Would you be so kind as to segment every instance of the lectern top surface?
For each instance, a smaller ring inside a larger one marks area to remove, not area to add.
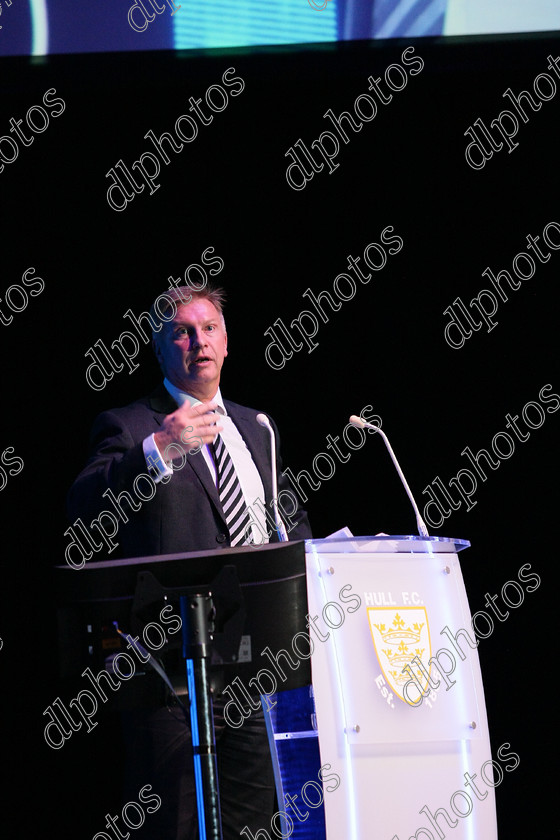
[[[438,536],[426,537],[415,535],[385,535],[379,536],[339,537],[334,538],[306,540],[305,545],[307,553],[353,553],[357,552],[382,553],[454,554],[470,546],[470,542],[466,540]]]

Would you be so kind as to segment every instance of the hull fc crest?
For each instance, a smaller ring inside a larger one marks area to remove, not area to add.
[[[413,675],[424,691],[428,686],[430,670],[427,666],[432,654],[427,612],[425,607],[390,606],[392,607],[368,607],[367,611],[371,633],[376,654],[385,679],[395,694],[406,703],[403,693],[403,688]],[[417,663],[413,665],[412,661],[417,656],[424,665],[424,672],[419,668]]]

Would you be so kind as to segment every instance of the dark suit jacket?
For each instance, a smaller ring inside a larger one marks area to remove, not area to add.
[[[73,484],[68,497],[68,512],[72,522],[79,517],[87,528],[102,510],[108,510],[119,518],[118,547],[110,556],[132,557],[222,548],[229,547],[229,538],[217,491],[201,451],[188,455],[181,469],[176,469],[182,461],[174,462],[175,472],[166,483],[159,483],[154,498],[142,502],[133,489],[135,477],[148,472],[141,442],[159,429],[164,417],[176,409],[177,405],[162,384],[152,394],[125,407],[104,412],[97,417],[92,430],[90,456],[84,469]],[[224,400],[228,413],[244,438],[263,481],[267,509],[273,514],[270,505],[272,497],[269,432],[256,422],[257,411]],[[306,512],[298,508],[286,523],[290,540],[311,538]],[[290,513],[292,505],[288,498],[281,495],[281,490],[290,490],[293,498],[297,498],[286,478],[282,476],[282,468],[278,450],[278,436],[275,425],[279,495]],[[143,479],[138,484],[139,494],[150,496],[150,481]],[[99,532],[95,528],[90,531],[95,541],[100,542]],[[271,543],[278,540],[275,531],[270,538]],[[108,487],[114,496],[112,502],[107,493]],[[93,559],[102,559],[98,554]]]

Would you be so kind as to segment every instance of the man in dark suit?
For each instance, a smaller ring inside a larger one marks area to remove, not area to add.
[[[279,540],[270,516],[272,497],[270,433],[256,421],[257,412],[222,399],[219,387],[222,366],[227,353],[227,336],[222,310],[223,292],[207,287],[200,292],[181,286],[160,296],[151,311],[154,350],[166,379],[150,396],[123,408],[102,413],[93,426],[90,460],[69,491],[69,517],[91,520],[111,505],[119,522],[119,553],[132,556],[210,549]],[[128,756],[128,789],[133,796],[142,784],[150,783],[164,804],[135,835],[168,840],[189,840],[196,837],[196,809],[191,744],[186,712],[170,697],[152,709],[125,715]],[[224,840],[236,839],[246,825],[253,834],[269,824],[274,810],[274,782],[262,711],[253,714],[238,730],[225,726],[221,714],[224,702],[218,698],[215,707]],[[303,539],[312,536],[305,511],[296,509],[295,497],[282,473],[278,450],[275,454],[279,479],[279,498],[288,493],[291,503],[286,524],[290,539]],[[213,445],[219,435],[228,455]],[[232,488],[230,500],[223,496],[225,483]]]
[[[152,343],[166,380],[149,396],[127,406],[102,413],[93,425],[89,460],[69,492],[68,508],[71,519],[94,520],[102,509],[111,509],[119,520],[119,555],[136,556],[229,547],[230,537],[216,486],[216,468],[209,448],[219,431],[233,459],[252,518],[258,520],[252,529],[255,544],[279,539],[270,525],[272,496],[270,442],[269,432],[256,422],[257,411],[222,400],[219,388],[221,369],[227,353],[227,339],[219,292],[193,293],[191,303],[184,304],[192,292],[185,288],[167,292],[165,297],[178,303],[173,319],[163,322]],[[287,528],[291,540],[310,537],[309,525],[304,510],[294,510],[297,500],[281,470],[278,450],[276,454],[280,504],[286,498]],[[147,479],[133,492],[135,479],[148,473],[158,487],[152,499],[144,503]],[[158,317],[154,314],[152,323],[158,327]],[[161,318],[167,313],[159,307]]]

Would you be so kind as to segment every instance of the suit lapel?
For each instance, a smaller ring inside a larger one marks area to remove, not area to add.
[[[159,425],[161,425],[162,420],[166,415],[171,413],[176,410],[178,405],[161,382],[148,397],[148,403],[154,414],[154,418]]]
[[[217,509],[225,524],[225,520],[218,493],[204,457],[202,451],[198,451],[196,454],[190,453],[187,457],[187,464],[194,472],[201,483]]]

